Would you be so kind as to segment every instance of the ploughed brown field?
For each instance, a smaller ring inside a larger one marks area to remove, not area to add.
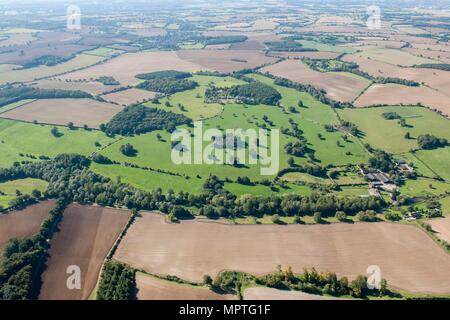
[[[141,102],[144,100],[153,99],[156,95],[156,93],[151,91],[136,89],[127,89],[129,90],[120,91],[102,96],[106,101],[113,102],[117,103],[121,105],[128,105],[134,103]]]
[[[435,218],[428,222],[432,227],[438,237],[447,242],[450,243],[450,215],[445,216],[447,217],[439,218]]]
[[[40,99],[10,110],[1,114],[2,118],[32,122],[35,120],[40,123],[62,125],[66,125],[70,122],[73,122],[75,126],[81,127],[85,125],[91,128],[98,128],[102,123],[106,123],[116,114],[122,110],[121,106],[89,99]]]
[[[447,96],[439,92],[424,86],[414,87],[392,84],[374,84],[363,93],[353,104],[357,107],[362,107],[380,104],[391,105],[397,105],[401,104],[408,105],[414,105],[419,103],[432,109],[440,111],[445,115],[450,116],[450,97]]]
[[[68,74],[60,78],[63,79],[83,79],[98,78],[104,76],[112,76],[123,85],[132,85],[140,81],[134,77],[138,74],[166,70],[190,71],[194,71],[202,69],[200,65],[179,58],[176,52],[170,51],[163,51],[161,52],[144,52],[124,54],[120,56],[110,60],[103,64],[98,65]]]
[[[450,294],[450,256],[445,252],[424,232],[416,227],[396,224],[380,223],[370,223],[315,225],[308,226],[300,225],[279,226],[275,225],[230,225],[209,220],[183,221],[177,224],[167,224],[162,216],[150,213],[143,213],[130,228],[115,254],[115,259],[154,274],[167,275],[175,275],[183,279],[200,282],[204,274],[214,276],[224,270],[235,270],[258,274],[270,273],[276,270],[277,265],[291,266],[294,272],[302,272],[304,268],[314,267],[321,271],[331,271],[351,279],[360,274],[365,274],[368,266],[375,265],[381,267],[382,275],[392,287],[415,293]]]
[[[206,49],[202,50],[183,50],[176,52],[179,58],[201,66],[204,69],[210,69],[222,72],[231,72],[248,68],[252,68],[277,61],[276,59],[271,57],[266,57],[262,52],[254,50],[211,50]]]
[[[303,292],[299,291],[281,290],[272,288],[262,287],[254,287],[245,289],[244,294],[244,300],[342,300],[335,297],[329,296],[325,296],[310,294]]]
[[[42,277],[43,283],[40,294],[39,299],[46,300],[60,299],[65,300],[74,300],[87,299],[95,287],[103,261],[128,221],[131,213],[122,210],[72,204],[66,210],[58,232],[52,237],[47,267]],[[67,285],[67,280],[70,275],[67,271],[68,266],[78,266],[81,271],[81,290],[68,290]]]
[[[172,283],[168,281],[159,279],[142,273],[136,273],[136,285],[138,289],[137,296],[139,300],[232,300],[237,298],[235,296],[228,294],[218,294],[205,287],[196,287],[182,284]]]
[[[267,71],[273,75],[285,78],[299,83],[312,85],[326,90],[328,97],[335,100],[349,102],[354,100],[369,84],[367,80],[343,74],[333,73],[325,73],[316,71],[311,69],[307,66],[299,61],[293,60],[285,60],[281,62],[262,69],[263,73]]]
[[[0,214],[0,253],[8,241],[14,238],[20,238],[31,237],[39,232],[42,223],[47,217],[49,212],[55,205],[53,201],[44,201],[37,204],[30,206],[23,210],[12,211],[4,214]]]

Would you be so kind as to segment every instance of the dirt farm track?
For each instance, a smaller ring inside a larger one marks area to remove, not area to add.
[[[232,270],[243,271],[255,274],[262,274],[275,271],[277,265],[291,266],[295,272],[301,272],[304,268],[315,267],[321,271],[334,271],[340,276],[347,276],[351,279],[360,274],[365,274],[368,266],[375,265],[381,267],[382,275],[393,288],[415,293],[450,294],[450,257],[424,232],[416,227],[397,224],[381,223],[370,223],[315,225],[310,226],[300,225],[279,226],[275,225],[230,225],[209,221],[183,221],[177,224],[168,224],[157,214],[143,213],[130,228],[116,252],[115,259],[154,274],[175,275],[183,279],[200,282],[203,275],[208,274],[212,276],[223,270]]]

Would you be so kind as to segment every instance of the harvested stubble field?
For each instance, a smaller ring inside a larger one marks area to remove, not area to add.
[[[98,78],[104,76],[109,76],[113,77],[123,85],[132,85],[140,81],[134,77],[138,74],[166,70],[191,71],[195,71],[203,68],[199,65],[179,58],[176,52],[170,51],[163,51],[161,52],[150,52],[128,53],[112,59],[103,64],[98,65],[82,70],[65,75],[62,79],[83,79]]]
[[[155,277],[139,272],[136,275],[136,284],[138,291],[137,296],[139,300],[232,300],[237,298],[235,296],[228,294],[224,294],[224,295],[216,293],[205,287],[199,287],[183,284],[179,284],[165,280],[155,278]]]
[[[49,211],[54,207],[54,201],[45,201],[34,205],[30,206],[23,210],[13,211],[4,214],[0,214],[0,252],[2,251],[5,245],[10,239],[17,238],[30,237],[39,232],[42,223],[48,215]]]
[[[178,57],[183,60],[200,66],[204,69],[210,69],[222,72],[231,72],[243,69],[249,69],[269,63],[275,62],[276,58],[266,57],[263,52],[252,50],[213,50],[205,49],[203,50],[183,50],[177,52]]]
[[[412,105],[421,104],[434,110],[437,110],[450,117],[450,97],[440,92],[424,86],[414,87],[392,84],[374,84],[364,92],[353,104],[357,107],[363,107],[377,105],[397,105],[401,104],[408,105]]]
[[[98,128],[100,124],[108,122],[115,114],[121,111],[122,107],[111,104],[89,99],[40,99],[0,114],[2,118],[31,122],[35,120],[40,123],[62,125],[66,125],[70,122],[73,122],[75,126],[81,127],[85,125],[91,128]]]
[[[352,101],[369,85],[369,81],[361,77],[349,76],[344,73],[324,73],[313,70],[299,61],[291,60],[286,60],[279,63],[266,67],[261,70],[264,72],[268,72],[276,76],[285,78],[304,84],[310,84],[317,87],[322,88],[327,91],[327,96],[330,98],[341,101]]]
[[[115,86],[103,85],[102,83],[94,81],[84,82],[68,82],[60,80],[54,79],[46,79],[44,80],[40,80],[33,84],[33,86],[44,89],[50,89],[73,90],[78,90],[83,91],[89,93],[93,95],[98,95],[103,93],[108,92],[116,88],[120,87],[119,85]]]
[[[244,294],[244,300],[343,300],[338,298],[330,296],[326,296],[310,294],[303,292],[299,291],[285,290],[281,290],[272,288],[262,287],[254,287],[245,289]]]
[[[426,58],[418,57],[401,50],[373,47],[369,47],[363,50],[364,51],[358,55],[368,58],[369,57],[373,60],[381,61],[395,65],[406,66],[412,66],[418,64],[431,63],[435,63],[437,61]]]
[[[42,277],[43,282],[39,299],[46,300],[60,299],[67,300],[74,300],[87,299],[95,287],[103,261],[125,226],[130,216],[130,212],[122,210],[72,204],[66,209],[59,231],[52,237],[47,267]],[[69,290],[66,285],[68,275],[66,272],[68,267],[74,265],[80,267],[81,273],[81,290]]]
[[[64,63],[49,67],[50,66],[41,66],[33,68],[18,70],[13,70],[11,69],[1,73],[0,78],[0,85],[8,83],[21,82],[32,81],[38,79],[76,70],[90,66],[95,64],[103,60],[105,58],[90,55],[80,54],[74,58]]]
[[[144,90],[134,89],[129,89],[127,90],[121,91],[104,95],[102,98],[109,102],[113,102],[117,103],[121,105],[128,105],[134,103],[140,102],[154,98],[157,94],[154,92]]]
[[[415,293],[450,294],[450,257],[430,238],[421,229],[411,226],[383,223],[369,223],[318,225],[307,226],[297,225],[280,226],[274,225],[229,225],[209,220],[183,221],[177,224],[167,224],[159,214],[143,213],[132,226],[118,248],[115,259],[151,273],[175,275],[183,279],[200,282],[204,273],[214,276],[223,270],[235,270],[248,272],[254,274],[262,274],[274,271],[277,265],[292,266],[294,272],[300,272],[305,268],[315,267],[321,271],[334,271],[340,276],[354,277],[359,274],[365,274],[367,267],[371,265],[378,265],[392,287]]]
[[[450,243],[450,215],[445,216],[447,217],[439,218],[435,218],[428,222],[436,233],[437,234],[435,235],[449,243]]]
[[[422,68],[417,68],[401,67],[386,63],[369,59],[355,55],[346,55],[342,60],[357,63],[359,66],[360,70],[364,71],[375,77],[392,77],[416,81],[420,83],[424,83],[432,88],[437,90],[442,94],[450,95],[450,72],[441,70]]]
[[[7,47],[21,45],[26,45],[38,39],[31,34],[12,34],[14,35],[9,35],[8,38],[0,41],[0,47]]]

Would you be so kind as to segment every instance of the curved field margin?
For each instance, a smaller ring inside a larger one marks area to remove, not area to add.
[[[130,212],[124,210],[72,204],[65,210],[59,233],[56,233],[51,241],[51,245],[47,262],[47,268],[42,277],[43,283],[40,294],[39,299],[44,300],[74,300],[87,299],[95,287],[103,262],[111,248],[124,228],[130,216]],[[67,271],[68,266],[79,266],[81,273],[81,289],[68,290],[67,285],[67,280],[70,275]]]
[[[232,295],[228,294],[218,294],[205,287],[198,287],[182,284],[172,283],[166,280],[158,279],[152,276],[141,273],[136,273],[136,285],[138,289],[137,296],[139,300],[232,300],[237,298]]]
[[[446,253],[424,232],[416,227],[396,224],[378,223],[335,224],[306,226],[298,225],[279,226],[275,225],[229,225],[208,220],[183,221],[177,224],[166,224],[162,216],[145,212],[131,227],[117,250],[115,259],[154,274],[174,275],[190,281],[201,281],[203,275],[208,274],[214,276],[223,270],[234,270],[257,274],[273,272],[277,265],[291,266],[295,272],[302,272],[304,268],[316,267],[320,271],[334,271],[340,276],[352,278],[365,273],[369,265],[377,265],[381,268],[382,274],[393,288],[415,293],[446,294],[450,293],[450,256]]]
[[[436,233],[437,234],[435,235],[449,243],[450,243],[450,215],[445,216],[447,217],[439,218],[435,218],[428,222]]]
[[[285,60],[261,69],[262,72],[268,72],[275,76],[286,78],[292,81],[304,84],[309,84],[326,90],[328,97],[335,100],[349,102],[354,100],[370,83],[369,81],[361,77],[341,72],[342,73],[336,73],[320,72],[313,70],[298,60]]]
[[[299,291],[287,290],[281,290],[272,288],[262,287],[254,287],[245,289],[244,294],[244,300],[343,300],[336,297],[310,294],[303,292]]]
[[[0,253],[2,252],[4,247],[8,241],[14,238],[21,238],[30,237],[38,233],[42,223],[47,217],[49,212],[55,205],[54,201],[44,201],[37,204],[30,206],[23,210],[12,211],[8,213],[0,214]]]

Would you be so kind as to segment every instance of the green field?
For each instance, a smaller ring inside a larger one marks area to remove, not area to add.
[[[416,152],[414,153],[405,153],[397,155],[396,158],[404,160],[409,164],[412,164],[418,174],[425,177],[436,178],[436,174],[420,159],[417,157]]]
[[[21,179],[9,181],[0,184],[0,205],[4,208],[8,207],[10,201],[16,197],[16,192],[17,190],[24,194],[31,194],[32,191],[36,189],[42,192],[46,190],[48,183],[45,181],[37,179],[28,178],[26,179]]]
[[[357,140],[349,137],[347,142],[343,140],[341,132],[327,132],[324,128],[324,124],[339,122],[337,116],[330,107],[320,103],[307,94],[283,87],[274,86],[282,95],[281,106],[258,105],[226,104],[221,114],[203,121],[203,130],[213,128],[221,130],[237,128],[248,129],[259,129],[264,122],[263,117],[267,117],[275,129],[290,128],[289,119],[291,118],[298,123],[309,143],[309,147],[314,150],[317,164],[325,166],[330,164],[339,165],[367,163],[368,155]],[[120,166],[107,166],[94,165],[93,169],[97,172],[113,177],[121,176],[125,181],[148,190],[155,188],[160,184],[163,189],[167,189],[171,185],[174,189],[199,191],[205,178],[211,174],[217,175],[220,179],[230,179],[235,182],[238,177],[248,176],[252,181],[260,181],[264,179],[271,179],[275,176],[262,176],[260,170],[260,165],[246,165],[238,167],[219,164],[210,165],[204,164],[176,165],[171,161],[171,152],[170,135],[163,131],[149,133],[125,138],[121,141],[103,150],[102,154],[113,160],[123,163],[128,162],[142,167],[146,167],[183,175],[183,177],[165,174],[163,178],[154,179],[157,173],[140,169],[124,168]],[[170,98],[173,107],[164,106],[165,99],[161,99],[161,105],[147,104],[180,113],[176,105],[179,101],[183,103],[189,111],[189,115],[198,114],[198,108],[202,105],[203,97],[196,97],[198,89],[176,94]],[[201,85],[200,90],[204,90],[209,82],[213,82],[218,86],[229,86],[240,82],[232,78],[200,76],[193,76]],[[227,187],[235,193],[270,194],[270,188],[258,185],[251,187],[236,184],[232,184]],[[279,153],[280,169],[287,167],[287,161],[290,156],[284,152],[284,145],[289,141],[295,141],[293,137],[280,133]],[[126,143],[130,143],[139,151],[135,157],[127,157],[120,152],[120,146]],[[309,192],[308,188],[288,183],[288,189],[282,189],[277,192]],[[295,113],[286,111],[289,106],[296,106],[301,99],[306,107],[298,107]],[[307,157],[293,157],[296,164],[304,164],[310,161]],[[252,76],[272,86],[274,81],[266,77],[254,75]],[[162,140],[157,140],[157,134],[161,134]],[[209,141],[204,141],[203,147],[209,144]],[[272,150],[269,142],[269,157]],[[197,181],[197,175],[202,178]],[[194,129],[190,128],[191,134]]]
[[[316,41],[308,40],[297,40],[297,42],[301,43],[305,48],[309,48],[316,49],[320,51],[326,51],[340,53],[353,53],[357,51],[357,49],[352,47],[339,45],[334,45],[322,43]]]
[[[282,194],[293,193],[298,194],[307,195],[311,194],[311,189],[308,187],[303,185],[299,185],[292,183],[286,183],[284,187],[277,186],[272,189],[268,186],[260,185],[249,186],[236,183],[225,183],[225,189],[226,189],[234,194],[239,195],[247,194],[265,196],[269,196],[272,194]]]
[[[416,157],[426,164],[430,169],[442,178],[446,180],[446,181],[450,181],[450,147],[444,147],[446,148],[441,148],[433,150],[420,150],[415,153]]]
[[[404,185],[400,187],[400,193],[409,197],[424,197],[430,195],[441,195],[447,193],[445,192],[450,192],[450,184],[449,184],[435,180],[427,179],[419,179],[415,180],[406,180]]]
[[[105,58],[111,57],[124,51],[116,49],[105,47],[101,47],[96,49],[83,52],[85,54],[103,57],[107,57]]]
[[[353,109],[341,109],[337,111],[343,119],[355,123],[363,133],[363,141],[369,143],[373,148],[381,149],[394,154],[406,152],[418,148],[416,140],[417,136],[424,134],[431,134],[441,138],[446,138],[450,140],[450,128],[448,120],[428,109],[420,107],[409,107],[393,106],[391,107],[384,107]],[[395,112],[406,120],[406,126],[402,127],[398,124],[398,120],[386,120],[381,115],[386,112]],[[411,135],[411,139],[405,139],[405,135],[408,131]]]
[[[44,125],[38,125],[3,119],[0,119],[0,146],[2,153],[0,160],[0,167],[10,167],[15,161],[32,160],[30,157],[20,156],[19,153],[32,155],[36,157],[43,155],[53,157],[61,153],[76,153],[84,155],[89,155],[98,149],[95,145],[95,142],[99,142],[103,146],[114,141],[114,139],[106,137],[105,134],[99,131],[86,131],[82,129],[74,130],[70,130],[64,127],[59,127],[58,129],[62,136],[57,138],[50,133],[52,126]]]
[[[160,104],[155,104],[151,102],[146,103],[145,105],[156,108],[159,108],[164,110],[182,114],[194,120],[206,119],[218,115],[222,110],[222,106],[217,103],[204,103],[205,90],[207,89],[209,83],[213,82],[218,87],[229,87],[233,85],[238,85],[245,82],[229,77],[219,77],[194,75],[191,79],[195,81],[200,85],[196,89],[180,92],[160,100]],[[177,104],[181,104],[185,107],[186,111],[181,111]],[[164,106],[168,100],[172,106],[170,107]]]

